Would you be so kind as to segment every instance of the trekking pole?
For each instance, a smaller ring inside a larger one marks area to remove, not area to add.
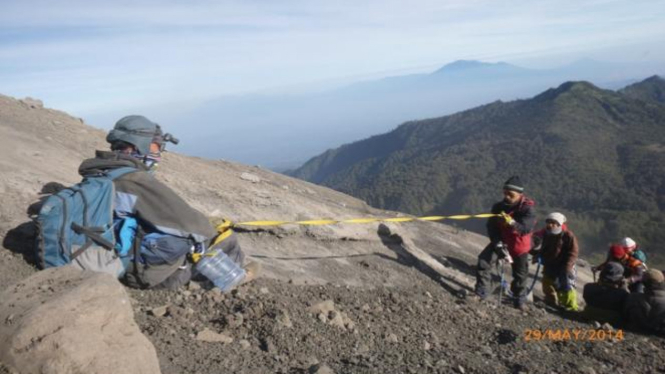
[[[503,259],[499,259],[497,265],[499,267],[500,271],[500,277],[499,290],[498,301],[497,305],[499,306],[501,305],[502,297],[504,291],[505,283],[504,285],[505,279],[504,281],[505,267],[505,262],[507,262]]]
[[[537,266],[532,283],[528,289],[526,294],[527,296],[532,293],[532,292],[535,287],[537,280],[542,264],[542,257],[538,254],[537,261]]]

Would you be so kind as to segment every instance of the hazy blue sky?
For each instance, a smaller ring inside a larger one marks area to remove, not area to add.
[[[183,100],[198,100],[224,94],[234,94],[303,86],[431,70],[456,59],[476,59],[486,61],[507,61],[533,67],[547,67],[585,57],[611,61],[665,61],[665,2],[661,0],[522,1],[472,0],[369,1],[349,0],[321,1],[288,0],[276,1],[84,1],[74,0],[62,1],[0,0],[0,93],[21,97],[30,96],[43,99],[47,105],[83,117],[103,112],[120,111]]]

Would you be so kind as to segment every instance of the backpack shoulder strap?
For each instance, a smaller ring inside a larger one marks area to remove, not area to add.
[[[106,176],[112,180],[114,180],[125,175],[130,173],[140,171],[136,168],[130,167],[122,167],[118,168],[109,170],[105,173]]]

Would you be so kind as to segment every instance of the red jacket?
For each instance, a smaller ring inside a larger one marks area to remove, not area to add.
[[[508,225],[503,218],[499,217],[490,218],[487,223],[488,235],[493,243],[500,241],[507,245],[510,255],[514,257],[518,257],[530,251],[532,235],[536,224],[535,206],[535,202],[524,195],[521,200],[515,205],[509,205],[502,201],[494,205],[491,212],[497,214],[504,212],[511,216],[516,221],[514,226]]]

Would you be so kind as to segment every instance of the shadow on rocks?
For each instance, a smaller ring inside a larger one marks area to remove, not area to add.
[[[377,233],[384,246],[391,250],[397,254],[397,260],[392,260],[408,267],[414,267],[426,276],[430,278],[443,287],[448,292],[453,295],[459,295],[460,290],[442,281],[442,276],[436,271],[428,266],[406,250],[403,245],[403,239],[397,234],[392,233],[389,227],[384,224],[380,224]]]
[[[34,250],[36,234],[36,226],[34,222],[29,221],[23,223],[16,227],[8,231],[3,241],[3,246],[14,253],[22,255],[25,261],[33,266],[37,266],[37,256]]]
[[[29,221],[25,222],[14,228],[9,230],[5,236],[3,242],[3,247],[17,254],[22,255],[25,261],[33,266],[37,266],[38,260],[37,255],[34,249],[37,232],[37,227],[33,219],[38,215],[44,203],[49,196],[60,191],[67,187],[57,182],[48,182],[42,187],[39,200],[29,205],[26,211],[27,217],[33,218]]]

